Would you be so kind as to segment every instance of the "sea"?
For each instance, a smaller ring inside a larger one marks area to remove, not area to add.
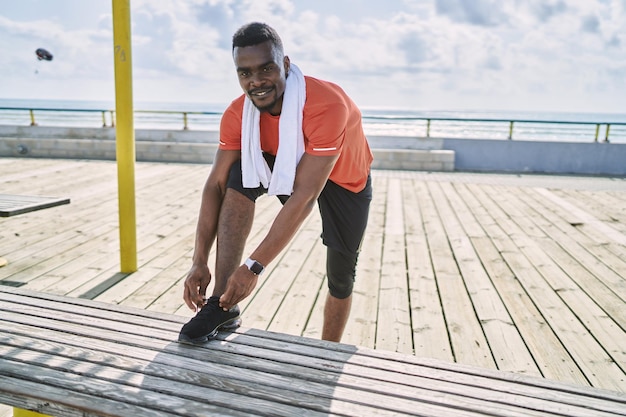
[[[362,107],[364,131],[368,135],[410,137],[504,139],[545,141],[582,142],[606,141],[608,127],[608,138],[610,143],[626,143],[626,113],[594,113],[514,111],[440,110],[387,109]],[[0,99],[0,125],[31,125],[31,116],[29,109],[33,109],[33,116],[38,126],[91,127],[110,126],[115,107],[114,102],[102,101],[24,99]],[[227,104],[223,103],[146,102],[137,102],[133,104],[135,112],[134,125],[136,129],[164,129],[173,130],[184,129],[186,116],[186,127],[191,130],[218,130],[220,117]]]

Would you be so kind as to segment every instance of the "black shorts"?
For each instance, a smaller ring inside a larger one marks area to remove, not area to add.
[[[322,241],[328,249],[327,258],[327,271],[331,295],[340,298],[345,298],[351,294],[354,280],[356,262],[367,224],[370,204],[372,197],[371,177],[369,175],[366,184],[363,190],[357,193],[352,192],[328,180],[318,199],[318,205],[322,221]],[[242,183],[241,164],[239,159],[231,168],[227,188],[235,189],[253,201],[263,194],[267,193],[267,189],[261,186],[254,188],[244,188]],[[263,154],[269,165],[273,169],[274,159],[273,155]],[[288,195],[277,196],[283,205],[289,199]]]

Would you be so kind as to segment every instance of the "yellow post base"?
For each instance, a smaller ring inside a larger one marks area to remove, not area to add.
[[[8,263],[8,262],[5,258],[1,258],[0,256],[0,267],[6,266]]]
[[[35,412],[27,410],[17,408],[13,408],[13,417],[50,417],[50,416]]]

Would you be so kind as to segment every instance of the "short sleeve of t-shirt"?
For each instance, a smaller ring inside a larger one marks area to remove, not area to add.
[[[305,112],[303,120],[303,129],[306,140],[305,143],[305,152],[314,155],[333,155],[340,154],[343,146],[346,134],[346,129],[349,113],[347,106],[339,99],[319,104],[313,104],[305,108]],[[311,103],[317,103],[312,98]]]
[[[225,111],[222,116],[220,123],[219,144],[219,148],[223,150],[241,150],[241,128],[244,97],[243,95],[233,101]]]

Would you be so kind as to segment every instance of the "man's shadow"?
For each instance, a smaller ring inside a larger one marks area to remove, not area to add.
[[[349,362],[357,347],[250,329],[240,329],[232,333],[220,332],[217,338],[200,345],[190,345],[172,342],[163,347],[145,367],[141,388],[141,392],[167,394],[168,404],[175,404],[176,411],[186,415],[240,415],[289,416],[338,414],[359,415],[359,405],[352,402],[359,393],[359,388],[341,384],[341,379],[357,379],[343,374],[344,365]]]

